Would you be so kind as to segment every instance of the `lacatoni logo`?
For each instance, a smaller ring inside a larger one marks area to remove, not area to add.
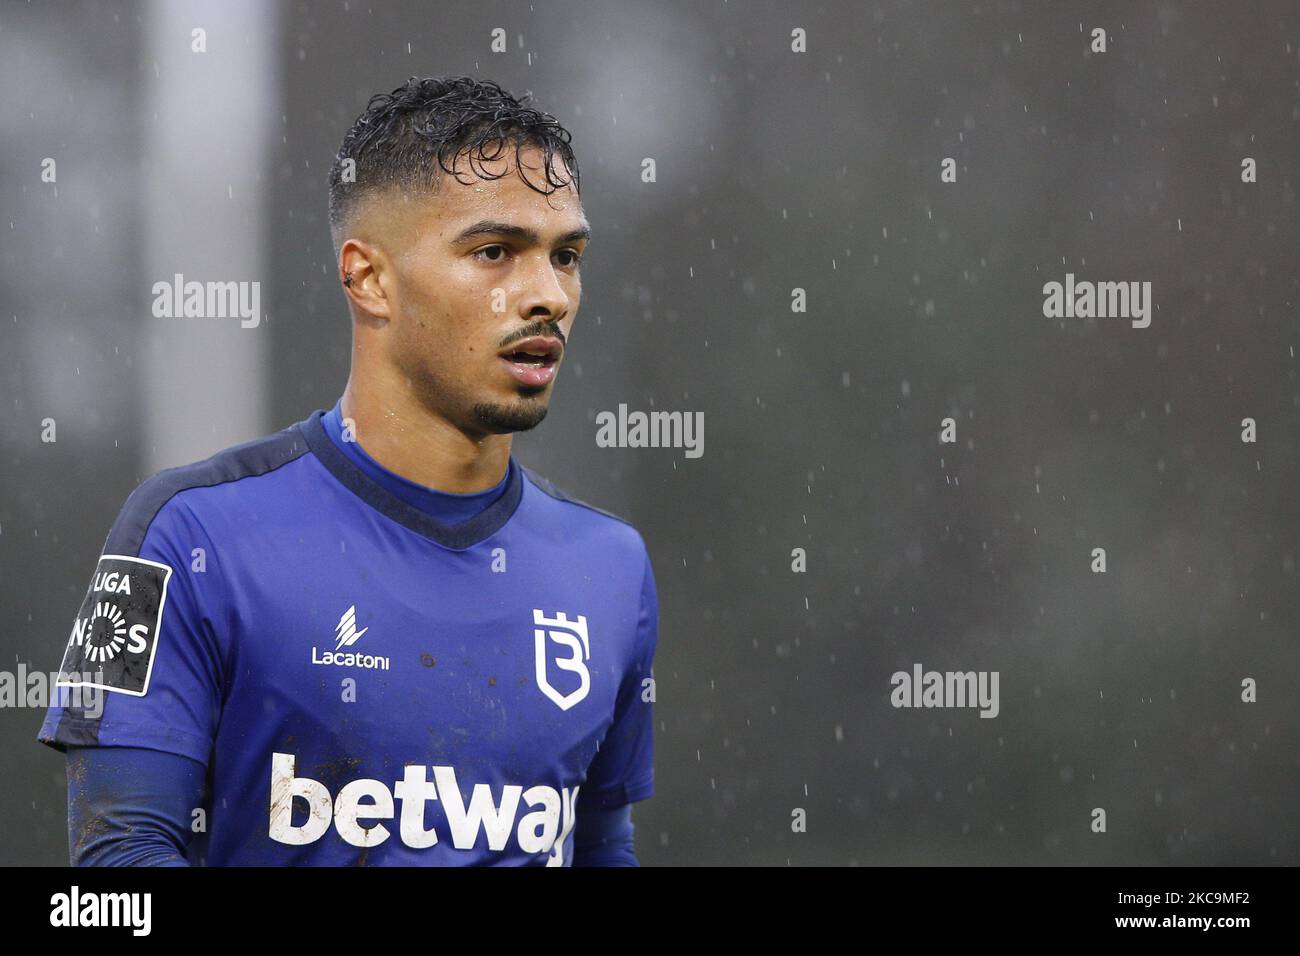
[[[68,687],[94,687],[140,696],[146,694],[165,604],[167,585],[173,570],[166,565],[132,556],[102,555],[72,629],[56,686]],[[99,672],[99,679],[87,680],[86,672]]]
[[[391,838],[391,829],[376,821],[397,819],[399,838],[408,848],[425,849],[440,844],[438,829],[425,827],[426,804],[439,801],[451,845],[458,850],[472,850],[482,835],[492,851],[504,851],[512,833],[521,851],[531,854],[551,853],[546,866],[563,866],[563,845],[574,825],[578,787],[557,789],[544,785],[525,787],[505,784],[498,803],[489,784],[477,783],[467,807],[453,767],[434,765],[432,782],[426,765],[405,765],[402,779],[395,781],[392,790],[381,780],[364,778],[346,784],[335,799],[320,781],[295,776],[296,756],[277,752],[272,757],[269,837],[279,843],[300,846],[320,840],[332,824],[340,837],[350,845],[363,848],[378,846]],[[295,797],[306,801],[306,820],[297,826],[293,823]],[[395,808],[395,799],[402,804],[399,814]]]
[[[313,645],[311,659],[313,664],[356,667],[367,669],[388,670],[391,665],[388,657],[351,652],[343,653],[344,648],[349,647],[368,631],[369,627],[357,629],[356,605],[352,605],[342,615],[335,629],[336,647],[334,651],[321,651]]]

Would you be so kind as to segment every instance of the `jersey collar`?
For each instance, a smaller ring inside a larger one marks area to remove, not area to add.
[[[465,550],[486,539],[503,527],[516,510],[522,496],[523,484],[521,470],[513,456],[509,457],[506,489],[494,503],[468,521],[455,525],[446,524],[407,503],[374,481],[341,452],[327,434],[321,421],[327,411],[320,409],[297,425],[311,450],[326,469],[351,491],[372,507],[398,523],[435,542],[453,550]]]

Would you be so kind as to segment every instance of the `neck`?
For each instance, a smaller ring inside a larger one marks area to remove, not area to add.
[[[421,403],[403,382],[380,388],[351,376],[342,397],[341,410],[344,419],[353,419],[357,442],[368,455],[389,471],[420,485],[449,493],[466,494],[487,490],[501,482],[507,470],[513,436],[509,434],[469,435],[442,416]]]

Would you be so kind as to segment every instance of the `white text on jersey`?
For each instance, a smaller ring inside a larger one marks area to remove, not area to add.
[[[493,798],[491,786],[478,782],[466,807],[453,767],[432,765],[433,781],[428,778],[429,767],[421,764],[405,766],[403,778],[395,782],[392,790],[381,780],[362,778],[346,784],[335,799],[320,781],[295,776],[295,755],[276,752],[272,756],[269,837],[286,845],[306,845],[321,839],[332,823],[340,838],[356,847],[374,847],[390,838],[390,830],[377,821],[398,817],[400,842],[415,849],[431,848],[440,842],[436,828],[425,828],[426,802],[439,800],[453,846],[459,850],[472,850],[483,832],[490,850],[504,851],[513,830],[519,849],[528,854],[550,853],[546,866],[563,866],[563,845],[574,825],[578,787],[557,789],[542,784],[528,787],[504,785],[499,803]],[[292,823],[295,796],[306,801],[308,812],[306,821],[299,826]],[[531,810],[518,819],[521,800]],[[400,815],[395,812],[394,799],[401,801]]]

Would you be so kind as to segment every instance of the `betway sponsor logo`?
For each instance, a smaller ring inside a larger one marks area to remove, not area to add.
[[[453,767],[434,765],[432,782],[426,765],[408,765],[391,790],[382,780],[363,778],[346,784],[335,799],[320,781],[295,776],[296,755],[276,752],[272,757],[269,837],[287,845],[306,845],[321,839],[332,824],[341,839],[356,847],[372,847],[384,843],[393,834],[381,821],[397,819],[399,838],[406,846],[422,850],[439,844],[438,830],[425,827],[425,808],[429,801],[439,801],[452,846],[465,851],[473,848],[483,832],[490,850],[504,851],[512,834],[523,853],[551,853],[546,866],[563,866],[563,845],[574,825],[578,787],[556,789],[542,784],[526,788],[514,784],[504,786],[498,803],[489,784],[477,783],[466,807]],[[300,826],[292,823],[295,797],[307,802],[307,818]],[[395,801],[401,801],[400,814],[395,808]]]

